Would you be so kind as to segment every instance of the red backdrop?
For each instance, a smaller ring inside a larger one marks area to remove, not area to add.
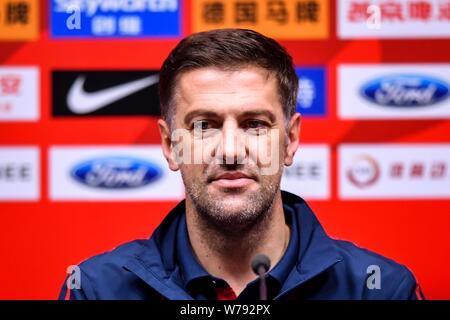
[[[118,203],[96,202],[50,202],[48,195],[48,148],[53,145],[128,144],[158,144],[159,136],[155,120],[142,117],[112,118],[51,118],[50,74],[53,69],[157,69],[179,39],[131,40],[54,40],[49,37],[47,1],[42,1],[40,12],[40,38],[33,42],[0,42],[0,64],[5,65],[39,65],[41,81],[41,117],[38,123],[0,123],[0,145],[38,145],[41,149],[41,200],[36,203],[9,202],[0,204],[0,299],[56,299],[65,276],[67,266],[81,261],[92,255],[111,249],[121,243],[138,238],[147,238],[175,203],[171,202],[122,202]],[[372,142],[419,143],[450,142],[450,122],[442,120],[410,121],[338,121],[336,109],[336,66],[341,63],[368,63],[389,62],[393,63],[450,62],[450,40],[359,40],[343,41],[336,38],[336,4],[331,0],[330,21],[330,35],[327,40],[293,41],[281,41],[293,56],[297,65],[325,65],[328,69],[328,112],[326,117],[303,119],[301,143],[328,143],[331,147],[331,168],[332,172],[331,197],[329,201],[310,201],[311,205],[328,232],[333,237],[346,239],[390,257],[408,266],[416,275],[426,296],[431,299],[450,299],[450,275],[447,270],[450,263],[450,200],[378,201],[340,201],[337,196],[336,165],[336,148],[339,143]],[[184,3],[183,35],[190,34],[190,18],[191,0]]]

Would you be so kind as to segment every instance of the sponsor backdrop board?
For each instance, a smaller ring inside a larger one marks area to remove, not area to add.
[[[231,26],[256,29],[279,40],[291,54],[300,80],[297,109],[302,115],[300,146],[293,163],[283,174],[282,187],[306,199],[330,236],[351,241],[392,258],[408,266],[417,277],[428,299],[450,299],[450,276],[444,266],[450,265],[450,201],[449,194],[450,96],[450,0],[350,0],[346,1],[314,0],[250,1],[227,0],[89,1],[54,0],[50,1],[0,0],[0,216],[0,254],[3,258],[0,267],[0,299],[53,299],[57,297],[69,266],[130,240],[149,237],[168,212],[183,196],[184,190],[179,173],[169,170],[161,153],[158,126],[157,72],[166,56],[181,38],[195,31]],[[368,3],[378,5],[368,12]]]

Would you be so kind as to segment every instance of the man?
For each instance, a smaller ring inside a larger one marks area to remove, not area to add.
[[[304,200],[299,197],[280,190],[280,182],[284,166],[291,165],[298,146],[300,115],[295,112],[298,83],[291,57],[277,42],[254,31],[239,29],[222,29],[192,35],[181,41],[164,62],[160,74],[160,96],[163,119],[158,121],[162,142],[162,150],[171,170],[180,170],[186,190],[186,198],[173,209],[149,239],[130,242],[111,251],[94,257],[80,264],[81,279],[76,287],[69,277],[61,292],[60,298],[83,299],[259,299],[260,280],[250,266],[256,254],[264,254],[272,264],[265,277],[268,299],[420,299],[421,295],[413,275],[407,268],[379,255],[357,247],[351,243],[329,238]]]

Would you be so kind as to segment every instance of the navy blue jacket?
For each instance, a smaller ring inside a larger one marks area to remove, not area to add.
[[[310,208],[301,197],[282,191],[283,205],[290,208],[298,215],[296,221],[300,242],[297,263],[287,278],[282,290],[275,299],[293,300],[298,299],[423,299],[422,295],[413,274],[404,266],[384,257],[345,241],[331,239],[327,235]],[[164,299],[175,300],[193,299],[180,282],[180,267],[177,263],[176,242],[178,225],[185,214],[185,204],[183,200],[170,212],[148,240],[138,240],[126,243],[111,251],[93,257],[79,264],[81,288],[68,290],[65,282],[60,293],[60,299]],[[379,276],[379,281],[373,280]]]

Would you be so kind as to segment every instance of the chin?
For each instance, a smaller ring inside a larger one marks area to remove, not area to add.
[[[218,194],[217,192],[208,194],[207,197],[202,198],[204,199],[199,199],[201,204],[205,210],[212,210],[218,212],[224,213],[226,215],[232,215],[241,211],[250,201],[250,197],[242,195],[234,195],[223,193]]]

